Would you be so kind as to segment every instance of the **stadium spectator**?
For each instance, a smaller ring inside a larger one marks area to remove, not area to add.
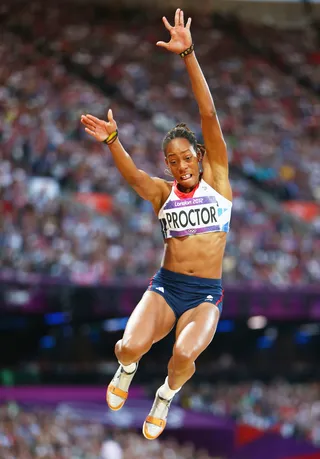
[[[117,17],[102,25],[94,18],[88,23],[92,9],[68,7],[68,15],[56,5],[32,3],[19,14],[19,29],[8,31],[15,27],[14,2],[8,6],[7,27],[2,31],[0,73],[0,130],[1,134],[0,191],[3,214],[0,237],[2,269],[7,272],[44,274],[83,283],[98,283],[114,277],[133,276],[149,277],[155,271],[161,256],[161,235],[150,206],[142,202],[125,186],[104,147],[85,138],[79,123],[80,114],[90,107],[90,111],[101,117],[111,102],[121,126],[121,138],[139,166],[152,175],[164,174],[163,154],[159,146],[165,131],[177,121],[172,119],[173,110],[197,132],[197,115],[178,61],[169,58],[167,69],[172,81],[164,84],[161,51],[155,52],[154,43],[158,26],[152,23],[140,28],[141,18],[135,16],[129,21]],[[315,127],[319,118],[319,105],[311,95],[299,87],[293,78],[284,76],[260,58],[252,55],[226,34],[205,22],[194,33],[198,53],[212,87],[217,89],[217,108],[229,148],[230,162],[255,180],[273,187],[284,186],[286,197],[311,199],[319,196],[319,141]],[[318,283],[320,278],[320,248],[316,225],[305,231],[284,217],[281,207],[277,212],[268,210],[258,194],[248,181],[232,173],[233,187],[235,191],[234,210],[224,266],[224,281],[233,283],[246,281],[279,285]],[[78,205],[79,193],[112,195],[112,211],[103,215]],[[111,98],[70,72],[64,64],[66,57],[97,78],[117,90]],[[210,35],[210,47],[203,45],[205,33]],[[30,33],[27,41],[16,34],[22,31]],[[102,44],[108,39],[108,53]]]

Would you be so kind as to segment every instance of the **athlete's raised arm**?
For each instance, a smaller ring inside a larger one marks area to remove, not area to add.
[[[85,131],[99,141],[107,144],[110,150],[117,168],[129,185],[144,199],[155,203],[161,200],[162,180],[157,178],[152,178],[145,172],[137,168],[129,154],[125,150],[119,140],[118,135],[117,124],[113,117],[112,109],[109,109],[108,114],[108,122],[107,122],[89,114],[81,116],[81,122],[85,127]]]
[[[175,15],[175,23],[173,27],[164,16],[163,19],[164,24],[171,36],[171,40],[167,43],[161,41],[156,44],[181,56],[184,60],[191,82],[194,95],[198,105],[201,118],[202,131],[206,149],[206,154],[204,159],[214,171],[215,176],[222,179],[228,178],[228,159],[227,150],[216,112],[214,103],[207,83],[193,50],[192,38],[190,30],[191,22],[191,17],[184,26],[184,14],[181,9],[177,9]]]

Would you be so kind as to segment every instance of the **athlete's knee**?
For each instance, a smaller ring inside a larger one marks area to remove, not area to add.
[[[180,345],[175,344],[173,350],[173,358],[175,366],[185,367],[190,365],[194,363],[195,359],[194,351],[183,346],[178,346]]]
[[[140,339],[142,340],[135,340],[130,338],[128,339],[122,339],[116,344],[115,351],[118,358],[122,363],[133,362],[139,360],[141,356],[148,352],[152,345],[151,341]]]

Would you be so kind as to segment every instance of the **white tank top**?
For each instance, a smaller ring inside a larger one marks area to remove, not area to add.
[[[229,230],[231,216],[232,202],[221,195],[216,191],[202,179],[201,179],[197,187],[189,193],[183,193],[178,190],[176,181],[174,183],[170,195],[160,210],[158,214],[164,239],[175,237],[180,237],[211,232],[228,232]]]

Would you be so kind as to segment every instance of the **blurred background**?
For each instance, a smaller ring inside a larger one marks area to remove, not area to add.
[[[194,1],[188,0],[58,1],[0,1],[0,437],[0,459],[215,459],[320,459],[320,54],[319,1]],[[125,407],[118,413],[108,411],[105,401],[105,389],[118,366],[112,350],[121,337],[129,316],[160,264],[163,244],[159,225],[150,204],[141,200],[122,180],[106,147],[87,137],[79,121],[84,112],[103,118],[111,106],[120,131],[120,138],[138,166],[153,175],[166,177],[161,142],[166,132],[178,122],[186,122],[201,140],[198,112],[181,59],[156,47],[154,42],[169,38],[160,18],[164,15],[171,19],[177,6],[193,17],[192,31],[196,52],[211,89],[228,147],[234,207],[224,264],[225,307],[214,341],[199,359],[196,374],[173,401],[165,433],[153,443],[143,439],[141,428],[158,386],[163,382],[173,343],[173,334],[157,344],[142,360]]]

